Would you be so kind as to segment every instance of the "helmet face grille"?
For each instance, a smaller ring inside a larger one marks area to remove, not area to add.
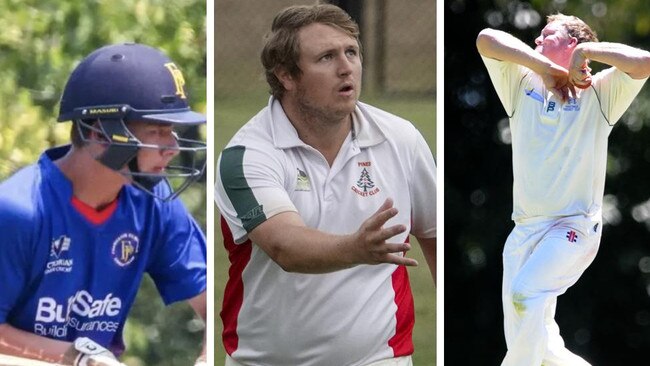
[[[162,173],[139,172],[137,158],[139,149],[171,150],[169,146],[161,146],[144,144],[126,128],[129,122],[143,122],[169,124],[177,127],[207,123],[204,115],[190,110],[182,71],[161,51],[145,45],[128,43],[105,46],[93,52],[81,61],[69,77],[62,96],[58,121],[75,121],[80,135],[85,143],[100,143],[107,148],[96,158],[98,162],[128,177],[135,186],[156,197],[165,200],[173,199],[193,182],[202,177],[205,170],[205,143],[198,140],[177,139],[177,146],[171,147],[179,152]],[[86,138],[84,131],[94,131],[99,138]]]
[[[176,146],[162,146],[142,143],[129,129],[122,119],[98,119],[95,124],[89,121],[77,120],[77,127],[84,143],[98,143],[106,146],[106,150],[95,159],[105,166],[120,173],[129,179],[135,186],[156,198],[166,201],[172,200],[192,184],[203,176],[207,160],[206,154],[207,148],[205,143],[196,139],[183,138],[176,135]],[[137,160],[137,154],[139,149],[147,149],[161,151],[173,149],[179,152],[169,163],[164,171],[153,173],[140,171]],[[84,130],[95,132],[100,138],[90,138]]]

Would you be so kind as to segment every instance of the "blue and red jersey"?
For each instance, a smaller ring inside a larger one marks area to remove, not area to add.
[[[150,274],[166,305],[193,297],[206,290],[206,246],[204,234],[179,200],[163,202],[132,186],[124,186],[115,202],[98,214],[73,197],[72,184],[52,162],[67,153],[69,146],[46,150],[37,163],[21,170],[0,185],[0,322],[45,337],[68,341],[84,336],[92,339],[117,354],[123,353],[124,347],[122,333],[128,313],[134,301],[144,273]],[[169,189],[163,184],[159,184],[155,190]]]

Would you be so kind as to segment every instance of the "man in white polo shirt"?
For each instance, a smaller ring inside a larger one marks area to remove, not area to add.
[[[430,149],[419,132],[407,121],[358,101],[362,69],[358,27],[344,11],[332,5],[288,7],[276,16],[262,52],[262,59],[272,94],[268,105],[235,135],[219,158],[215,198],[222,215],[222,226],[231,264],[221,315],[224,323],[223,343],[227,353],[226,365],[311,366],[346,365],[410,365],[413,346],[411,335],[414,322],[413,303],[406,267],[418,263],[402,254],[411,249],[408,238],[409,232],[417,238],[435,280],[436,190],[435,164]]]
[[[505,335],[508,350],[502,365],[512,366],[549,365],[589,365],[586,361],[566,349],[554,319],[557,297],[574,284],[595,258],[601,235],[601,216],[607,155],[607,140],[613,126],[626,110],[642,87],[650,72],[650,53],[618,43],[597,42],[596,34],[581,19],[556,13],[548,17],[548,22],[535,42],[535,50],[509,34],[498,30],[486,29],[479,34],[477,44],[497,93],[510,119],[513,155],[513,219],[516,225],[506,242],[503,255],[503,298]],[[613,66],[592,76],[589,60]]]

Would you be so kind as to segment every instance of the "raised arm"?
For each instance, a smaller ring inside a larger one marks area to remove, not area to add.
[[[541,75],[547,73],[552,72],[557,73],[563,71],[566,73],[566,69],[559,66],[554,63],[545,56],[538,52],[522,41],[508,33],[503,31],[488,28],[481,31],[478,36],[476,42],[479,53],[486,57],[518,64],[524,66]]]
[[[650,76],[650,52],[633,47],[618,43],[602,42],[585,42],[577,45],[572,55],[569,72],[572,80],[579,78],[581,75],[581,68],[587,60],[591,60],[613,66],[626,73],[634,79],[642,79]]]
[[[391,263],[412,266],[417,265],[417,261],[394,254],[410,250],[410,245],[406,243],[393,244],[385,242],[390,238],[405,231],[406,227],[402,225],[396,225],[384,228],[386,222],[397,214],[397,209],[393,207],[393,202],[389,198],[375,213],[362,224],[358,231],[349,235],[335,235],[327,233],[305,226],[298,214],[294,212],[286,212],[275,215],[254,229],[249,235],[250,239],[263,250],[281,267],[288,272],[311,273],[325,273],[352,267],[361,264],[368,264]]]
[[[477,49],[482,56],[502,61],[510,62],[527,67],[537,74],[541,76],[545,86],[561,99],[565,101],[571,92],[575,96],[575,90],[572,84],[569,83],[569,76],[568,71],[563,67],[558,65],[517,38],[505,32],[488,28],[481,31],[478,36],[476,41]]]

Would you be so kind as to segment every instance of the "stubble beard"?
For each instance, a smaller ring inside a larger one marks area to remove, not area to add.
[[[297,96],[296,100],[298,109],[303,119],[314,127],[327,128],[333,127],[339,124],[352,114],[356,105],[357,98],[355,96],[355,102],[351,107],[345,106],[338,108],[326,105],[322,106],[314,105],[306,96],[306,91],[300,87],[297,91]]]

